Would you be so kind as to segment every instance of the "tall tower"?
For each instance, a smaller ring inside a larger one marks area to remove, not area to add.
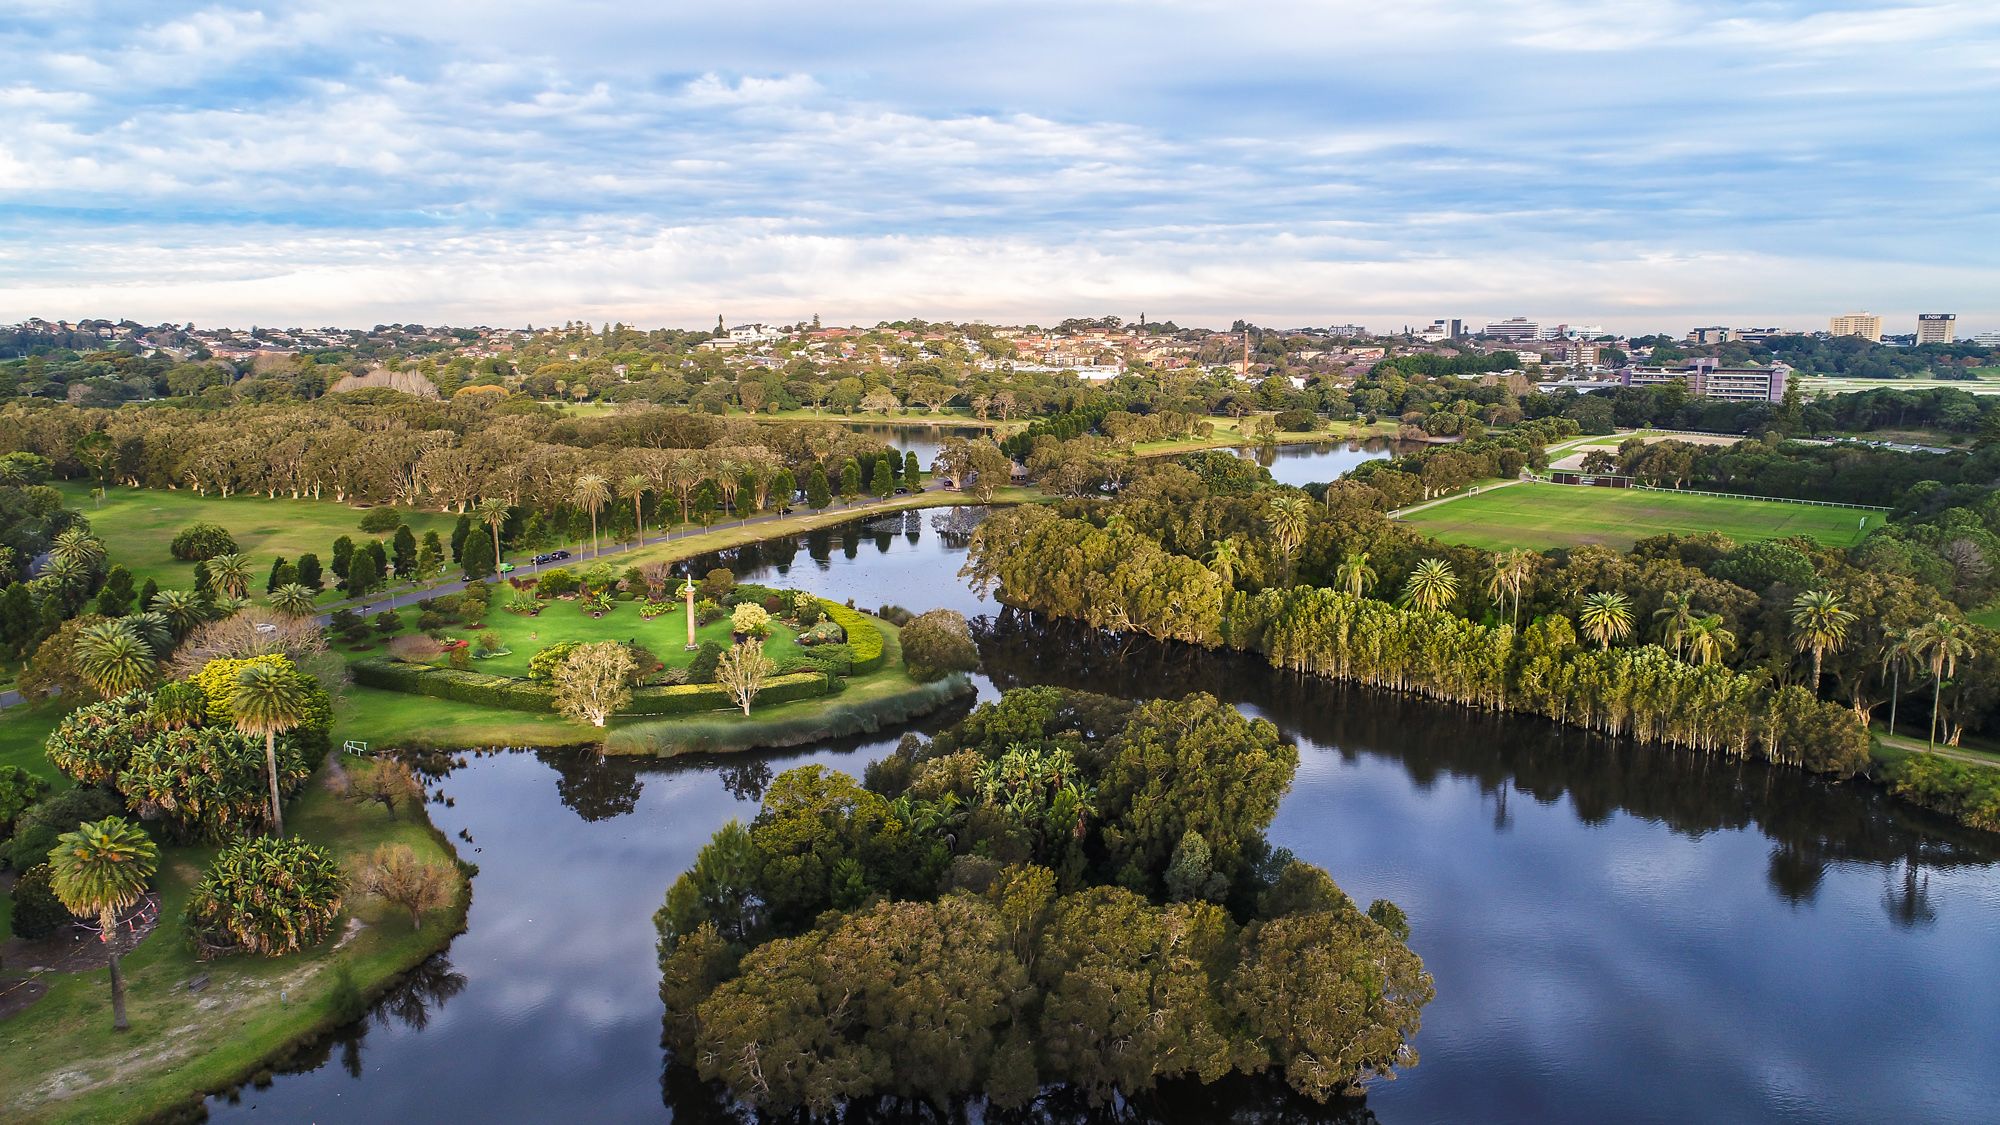
[[[1922,313],[1917,319],[1916,343],[1920,345],[1927,344],[1948,344],[1955,341],[1955,314],[1947,313]]]

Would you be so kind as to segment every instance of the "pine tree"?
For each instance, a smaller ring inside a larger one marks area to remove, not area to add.
[[[841,469],[840,494],[843,499],[850,501],[860,494],[862,485],[860,466],[854,458],[848,458]]]
[[[344,580],[348,575],[355,548],[353,541],[350,537],[343,535],[335,540],[332,547],[331,568],[336,578]]]
[[[830,506],[832,497],[830,484],[823,465],[814,464],[806,488],[806,502],[808,507],[814,511],[820,511]]]
[[[321,564],[316,554],[309,552],[301,555],[296,565],[296,582],[318,592],[324,588],[323,576]]]
[[[485,579],[492,575],[495,567],[490,539],[484,535],[472,535],[462,540],[462,553],[459,558],[465,575],[468,579]]]
[[[905,486],[915,491],[921,487],[922,471],[920,462],[917,453],[913,450],[907,452],[905,456],[903,475]]]
[[[98,613],[108,617],[122,617],[132,612],[135,598],[132,576],[123,565],[113,564],[99,593],[95,608]]]
[[[417,567],[418,547],[415,535],[406,523],[398,527],[393,536],[393,563],[398,577],[406,577],[414,573]]]
[[[349,562],[343,586],[350,597],[360,597],[380,585],[383,576],[380,564],[375,553],[364,549],[354,552]]]
[[[472,521],[470,515],[461,515],[454,527],[450,542],[452,561],[462,561],[465,543],[472,530]]]
[[[885,455],[875,462],[873,493],[880,497],[886,498],[892,495],[896,486],[893,463],[890,457]]]
[[[136,604],[137,611],[142,612],[150,611],[153,607],[154,598],[158,595],[160,588],[154,579],[150,578],[142,585]]]
[[[266,593],[268,594],[276,590],[279,585],[283,584],[280,580],[280,575],[288,565],[287,559],[283,556],[277,556],[274,560],[267,579]]]

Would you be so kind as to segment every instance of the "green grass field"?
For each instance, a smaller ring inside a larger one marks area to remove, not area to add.
[[[638,641],[670,667],[685,666],[693,657],[686,650],[686,612],[683,607],[649,621],[642,618],[636,601],[613,601],[613,610],[601,618],[592,618],[574,601],[550,600],[539,615],[530,618],[500,609],[501,593],[481,627],[498,634],[508,654],[474,661],[473,670],[493,675],[527,676],[531,659],[536,651],[563,642],[590,643],[603,640]],[[804,655],[792,629],[774,620],[763,651],[776,663]],[[713,642],[726,649],[731,644],[731,620],[727,615],[696,629],[696,642]],[[403,615],[413,621],[415,614]]]
[[[2000,630],[2000,603],[1996,603],[1968,615],[1968,619],[1974,623],[1990,629]]]
[[[87,483],[69,482],[59,485],[67,505],[86,514],[93,530],[105,543],[111,561],[126,566],[140,586],[150,577],[163,587],[192,588],[193,564],[175,560],[168,550],[175,533],[195,522],[213,522],[229,530],[239,546],[253,561],[253,593],[261,596],[270,566],[277,555],[296,560],[302,553],[313,552],[329,567],[334,539],[346,534],[360,544],[374,537],[358,530],[364,510],[329,500],[266,499],[260,496],[215,497],[177,491],[111,488],[101,504],[91,499]],[[404,520],[420,538],[429,529],[448,539],[457,519],[454,515],[403,509]],[[324,578],[329,585],[335,580],[329,571]]]
[[[1741,543],[1804,535],[1835,546],[1850,546],[1883,523],[1883,513],[1800,504],[1634,490],[1525,483],[1460,498],[1404,516],[1412,526],[1439,539],[1489,549],[1525,548],[1540,549],[1598,544],[1626,550],[1638,539],[1665,533],[1717,531]]]

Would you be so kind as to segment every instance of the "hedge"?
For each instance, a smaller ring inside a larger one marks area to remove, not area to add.
[[[355,682],[368,686],[478,705],[529,711],[554,712],[555,689],[520,678],[386,660],[361,660],[351,665]],[[670,716],[736,708],[725,688],[711,684],[636,688],[628,705],[616,712],[621,715]],[[838,689],[819,673],[804,672],[770,678],[756,700],[756,705],[776,704],[823,695]]]
[[[826,614],[844,629],[853,657],[852,667],[855,674],[870,672],[882,667],[886,658],[886,644],[883,634],[872,617],[841,604],[821,599],[820,603]]]

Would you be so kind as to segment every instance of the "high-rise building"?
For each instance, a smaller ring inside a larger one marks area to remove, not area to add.
[[[1513,317],[1504,321],[1490,323],[1485,326],[1484,335],[1506,340],[1521,341],[1529,341],[1539,339],[1541,335],[1541,328],[1539,324],[1524,317]]]
[[[1882,321],[1880,316],[1864,312],[1839,315],[1830,318],[1830,334],[1834,336],[1857,336],[1876,342],[1880,342]]]
[[[1915,341],[1918,345],[1929,344],[1946,344],[1954,342],[1956,314],[1948,313],[1919,313]]]

